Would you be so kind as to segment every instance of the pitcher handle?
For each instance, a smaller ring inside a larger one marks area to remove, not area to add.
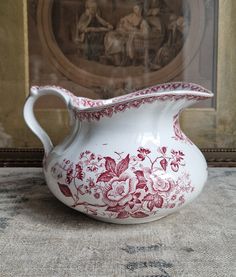
[[[24,111],[23,112],[24,118],[28,126],[37,137],[39,138],[43,145],[46,157],[50,152],[52,150],[53,146],[52,142],[48,135],[40,125],[36,119],[33,111],[35,102],[36,102],[39,97],[47,95],[52,95],[57,96],[63,100],[67,107],[67,108],[69,112],[69,109],[71,97],[62,90],[59,88],[55,87],[32,87],[30,90],[30,94],[26,100],[24,107]]]

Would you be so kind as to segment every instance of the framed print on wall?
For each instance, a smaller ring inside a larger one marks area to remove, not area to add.
[[[235,137],[236,127],[233,119],[236,112],[234,106],[236,81],[233,79],[236,72],[236,55],[233,50],[235,43],[234,30],[236,23],[232,12],[236,5],[233,0],[182,0],[130,1],[116,0],[108,1],[96,0],[21,0],[0,3],[5,13],[1,18],[3,29],[1,34],[3,43],[0,47],[2,80],[1,85],[1,100],[3,104],[0,113],[0,143],[3,160],[17,152],[29,160],[35,155],[37,161],[42,158],[41,144],[28,130],[22,118],[23,104],[31,85],[55,84],[67,88],[77,95],[95,99],[102,98],[109,98],[159,83],[174,81],[182,81],[198,83],[213,91],[215,95],[214,100],[206,102],[185,111],[181,118],[182,127],[188,136],[203,150],[209,161],[236,161],[235,150],[236,141]],[[41,123],[56,144],[63,139],[69,129],[67,113],[62,103],[53,97],[39,99],[35,111]],[[147,34],[139,37],[124,31],[128,24],[142,31],[149,30]],[[142,22],[135,22],[135,15],[138,11],[142,14]],[[97,15],[96,20],[88,21],[89,14],[95,12]]]
[[[218,7],[217,2],[200,0],[193,1],[185,0],[170,1],[166,0],[144,1],[98,1],[71,0],[49,1],[42,0],[36,1],[31,0],[29,8],[28,34],[29,40],[29,57],[31,62],[30,71],[30,83],[35,84],[52,82],[50,75],[54,74],[61,85],[75,90],[78,95],[94,98],[109,98],[141,88],[171,81],[187,81],[196,82],[214,91],[215,77],[216,72],[214,65],[216,58],[216,53],[214,46],[217,36],[216,16]],[[93,22],[88,22],[89,12],[93,7],[100,16]],[[135,15],[139,8],[142,14],[141,23],[137,22]],[[126,30],[129,28],[136,28],[138,34]],[[85,31],[86,27],[94,30],[90,32]],[[63,77],[68,79],[68,83],[62,81]],[[47,70],[51,66],[51,71]]]

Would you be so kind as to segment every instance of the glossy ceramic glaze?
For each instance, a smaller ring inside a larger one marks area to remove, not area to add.
[[[185,108],[199,101],[214,96],[211,92],[198,85],[186,83],[170,83],[152,87],[126,95],[106,100],[93,100],[75,96],[67,90],[57,87],[32,87],[24,108],[24,116],[28,125],[43,143],[45,151],[43,168],[47,184],[54,195],[65,204],[81,212],[100,220],[115,223],[127,224],[134,223],[142,223],[158,219],[176,211],[190,202],[200,193],[207,178],[207,164],[201,152],[186,136],[181,130],[179,124],[179,114]],[[64,100],[68,108],[72,123],[71,133],[60,145],[53,147],[50,139],[37,122],[33,113],[33,107],[36,100],[42,95],[58,95]]]

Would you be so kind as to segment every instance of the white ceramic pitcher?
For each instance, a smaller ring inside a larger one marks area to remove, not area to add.
[[[179,124],[179,114],[185,108],[201,100],[211,98],[213,94],[199,85],[188,83],[169,83],[148,88],[126,95],[106,100],[93,100],[75,96],[70,92],[62,88],[53,86],[32,87],[24,108],[24,117],[27,124],[42,142],[45,150],[43,169],[47,183],[52,193],[61,201],[70,207],[97,219],[108,222],[125,224],[149,222],[160,218],[176,211],[191,201],[200,193],[207,178],[207,165],[204,157],[200,151],[186,136],[181,130]],[[49,137],[39,125],[33,113],[33,107],[36,100],[42,95],[56,95],[63,99],[67,107],[73,122],[73,126],[70,135],[60,144],[54,147]]]

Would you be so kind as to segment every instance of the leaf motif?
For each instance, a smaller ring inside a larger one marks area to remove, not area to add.
[[[164,154],[166,153],[167,149],[167,147],[162,147],[161,149]]]
[[[63,195],[67,197],[72,197],[72,194],[69,187],[68,186],[64,184],[58,183],[59,188]]]
[[[138,182],[136,186],[136,189],[141,189],[145,188],[146,184],[146,179],[145,179],[143,171],[139,170],[140,171],[136,171],[134,172],[138,180]]]
[[[147,205],[147,206],[150,211],[152,211],[155,205],[154,201],[149,201]]]
[[[109,157],[106,157],[105,167],[108,172],[112,172],[115,173],[116,171],[116,164],[115,160]]]
[[[164,171],[166,171],[167,166],[168,164],[167,160],[165,158],[161,160],[160,163],[161,166]]]
[[[128,169],[129,163],[130,161],[129,154],[125,157],[127,158],[122,159],[117,165],[116,172],[118,177],[125,171]]]
[[[143,177],[144,179],[144,174],[142,170],[139,170],[134,172],[137,177],[138,178]]]
[[[130,215],[134,218],[141,218],[149,216],[148,215],[142,212],[137,212]]]
[[[157,208],[161,208],[163,204],[163,199],[160,195],[156,195],[154,199],[155,205]]]
[[[141,181],[139,181],[136,186],[136,189],[142,189],[146,188],[146,183]]]
[[[121,211],[117,216],[117,218],[123,219],[124,218],[128,218],[129,216],[128,212],[124,211]]]
[[[113,172],[107,171],[103,172],[105,173],[100,174],[100,175],[97,180],[97,182],[108,182],[115,176]]]
[[[118,205],[114,207],[108,206],[110,207],[107,207],[106,211],[114,212],[118,213],[123,212],[121,211],[125,208],[122,206],[118,206]]]
[[[147,195],[142,199],[145,201],[153,201],[154,197],[153,195],[149,194]]]

